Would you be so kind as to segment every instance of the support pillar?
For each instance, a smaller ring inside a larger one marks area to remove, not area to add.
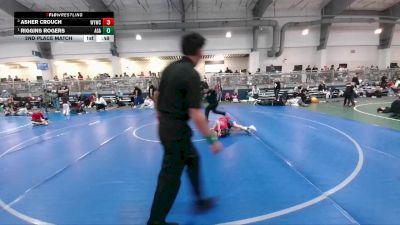
[[[115,74],[121,75],[122,73],[122,68],[120,58],[116,56],[112,56],[112,67],[113,75],[112,73],[111,77],[114,77]]]
[[[260,30],[258,26],[254,27],[253,28],[253,46],[252,51],[258,51],[258,46],[259,30]]]
[[[47,63],[48,65],[48,70],[41,70],[41,75],[43,78],[43,80],[52,80],[54,76],[55,69],[54,64],[54,60],[45,59],[41,59],[38,63]]]
[[[249,72],[253,74],[256,73],[257,69],[260,68],[260,52],[258,51],[254,51],[250,53],[249,58]]]
[[[390,66],[391,60],[391,49],[389,48],[385,48],[387,49],[379,49],[378,52],[378,57],[379,65],[378,63],[379,69],[385,69]]]
[[[322,49],[318,51],[317,50],[316,56],[315,63],[316,61],[316,66],[320,69],[324,67],[324,66],[328,66],[327,63],[327,49]]]

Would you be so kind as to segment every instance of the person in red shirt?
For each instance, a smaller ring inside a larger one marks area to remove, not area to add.
[[[95,105],[96,97],[94,93],[91,95],[90,94],[89,101],[90,102],[88,107],[90,108],[94,106]]]
[[[31,118],[31,120],[34,126],[35,125],[48,125],[48,121],[44,116],[42,112],[41,112],[36,108],[34,108]]]
[[[239,124],[231,118],[228,116],[223,116],[219,118],[218,118],[215,123],[211,130],[215,132],[218,137],[225,137],[230,135],[232,130],[240,131],[244,131],[249,134],[256,131],[256,129],[254,125],[248,126],[244,126]]]

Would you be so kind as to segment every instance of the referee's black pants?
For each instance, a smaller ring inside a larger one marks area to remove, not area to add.
[[[200,172],[199,167],[199,157],[197,151],[189,137],[181,140],[160,140],[164,148],[164,155],[162,163],[162,167],[158,179],[158,183],[152,205],[150,217],[148,223],[149,224],[157,222],[164,222],[174,202],[180,187],[181,181],[181,176],[184,168],[187,166],[187,172],[195,194],[198,201],[201,199]]]
[[[214,112],[215,114],[226,115],[226,113],[221,111],[218,111],[217,109],[218,105],[218,101],[217,103],[213,103],[208,105],[205,110],[205,115],[207,119],[208,119],[210,111]]]
[[[276,101],[277,100],[279,100],[279,95],[280,89],[274,89],[274,93]]]

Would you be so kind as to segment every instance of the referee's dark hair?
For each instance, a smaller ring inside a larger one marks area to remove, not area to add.
[[[182,52],[185,55],[196,55],[198,50],[202,48],[205,44],[205,38],[199,34],[194,32],[193,33],[187,34],[184,36],[183,36],[181,44]]]

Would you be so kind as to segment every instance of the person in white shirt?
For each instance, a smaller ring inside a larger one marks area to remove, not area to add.
[[[399,77],[395,83],[395,88],[400,88],[400,79]]]
[[[254,85],[252,88],[252,96],[255,100],[256,99],[259,97],[260,91],[260,89],[256,86],[258,85]]]
[[[101,98],[97,98],[95,102],[96,108],[97,111],[102,109],[105,110],[106,110],[107,103],[103,97],[99,97]]]
[[[154,102],[149,96],[144,100],[144,102],[141,106],[140,104],[140,109],[153,109],[154,107]]]
[[[29,112],[26,107],[21,107],[23,108],[19,108],[16,113],[17,116],[24,116],[29,115]]]

